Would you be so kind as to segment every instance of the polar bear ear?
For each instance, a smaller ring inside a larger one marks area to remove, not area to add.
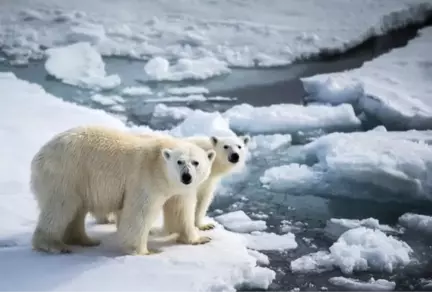
[[[169,160],[170,160],[172,152],[170,149],[165,148],[161,150],[162,155],[164,158],[164,159],[168,161]]]
[[[211,161],[209,162],[213,162],[215,158],[216,154],[216,152],[212,149],[211,149],[207,151],[207,155],[209,160]]]
[[[251,138],[249,135],[244,135],[246,136],[240,136],[240,138],[243,142],[245,146],[246,145],[250,142]]]
[[[214,147],[218,142],[218,138],[214,136],[211,136],[210,138],[211,142],[213,145]]]

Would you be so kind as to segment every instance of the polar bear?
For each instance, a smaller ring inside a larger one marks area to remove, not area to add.
[[[209,207],[214,197],[214,193],[218,185],[223,178],[231,173],[235,170],[238,170],[245,165],[247,151],[247,147],[250,141],[250,136],[247,135],[243,136],[232,136],[218,137],[214,136],[208,137],[190,137],[184,138],[184,140],[195,144],[207,151],[216,150],[216,157],[212,165],[210,176],[198,187],[197,198],[195,209],[195,226],[201,230],[209,230],[215,227],[212,223],[205,224],[204,220]],[[164,221],[163,231],[167,234],[182,232],[183,226],[178,223],[183,221],[179,219],[186,217],[187,206],[188,202],[183,197],[176,195],[167,200],[163,207]]]
[[[99,241],[89,238],[85,231],[84,220],[88,211],[106,213],[115,212],[122,209],[117,232],[123,248],[127,254],[145,255],[158,251],[149,251],[147,247],[148,234],[151,226],[166,200],[175,195],[195,197],[198,186],[210,175],[211,165],[215,157],[215,150],[206,151],[194,144],[180,139],[150,139],[144,140],[134,134],[99,126],[83,126],[68,130],[55,136],[40,149],[31,162],[31,186],[40,210],[37,226],[33,234],[32,243],[34,249],[51,253],[67,253],[72,251],[68,245],[95,246]],[[209,242],[209,238],[200,236],[192,224],[192,228],[183,231],[188,243],[195,244]]]
[[[206,151],[215,150],[216,156],[213,162],[210,176],[199,186],[195,203],[190,197],[176,196],[172,197],[166,201],[163,208],[164,226],[164,232],[169,234],[176,233],[181,234],[177,241],[181,242],[185,241],[182,237],[184,226],[188,226],[185,221],[189,221],[191,212],[194,213],[194,225],[201,230],[209,230],[215,228],[214,224],[204,224],[204,218],[213,199],[215,191],[221,179],[234,171],[244,166],[247,152],[247,147],[251,139],[250,136],[234,136],[219,137],[213,136],[195,136],[183,138],[183,140],[194,143]],[[115,220],[115,214],[93,214],[97,221],[101,223],[113,223]],[[155,137],[164,137],[169,135],[156,133],[136,134],[143,139],[151,139]]]

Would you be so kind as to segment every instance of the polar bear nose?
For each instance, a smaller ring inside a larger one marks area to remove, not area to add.
[[[186,184],[186,185],[190,184],[192,180],[192,176],[188,173],[184,173],[181,175],[181,179],[182,183]]]
[[[229,161],[233,163],[237,163],[239,160],[239,155],[238,153],[234,153],[230,155],[228,159]]]

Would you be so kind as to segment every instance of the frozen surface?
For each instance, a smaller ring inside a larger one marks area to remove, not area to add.
[[[119,104],[124,102],[124,100],[121,96],[115,95],[107,95],[95,94],[90,97],[93,101],[102,105],[106,105],[107,106]]]
[[[380,279],[376,280],[372,277],[369,281],[365,282],[355,279],[343,277],[333,277],[328,280],[332,284],[340,287],[347,290],[360,291],[391,291],[395,289],[396,283],[391,281],[388,281],[384,279]]]
[[[104,55],[126,56],[143,59],[159,57],[169,60],[182,58],[191,59],[212,58],[237,66],[267,66],[288,64],[297,59],[317,54],[323,51],[344,51],[357,45],[370,36],[383,34],[390,29],[404,26],[408,23],[423,20],[430,9],[430,2],[425,0],[366,0],[360,2],[356,0],[274,0],[271,5],[262,0],[243,2],[227,0],[217,1],[199,1],[187,0],[176,3],[167,0],[149,1],[128,0],[119,2],[98,0],[92,1],[21,0],[4,3],[1,16],[0,43],[8,55],[16,57],[16,63],[24,64],[31,57],[43,57],[45,47],[80,41],[90,41]]]
[[[213,218],[220,223],[229,230],[242,233],[247,233],[255,231],[262,231],[267,229],[266,221],[260,220],[253,220],[247,215],[242,211],[236,211],[232,212],[217,216],[217,217]]]
[[[122,94],[124,95],[135,96],[145,95],[149,95],[153,94],[152,90],[149,87],[145,86],[128,86],[130,87],[126,87],[122,90]]]
[[[358,227],[347,231],[341,235],[337,241],[330,247],[330,253],[321,251],[303,256],[291,262],[291,267],[294,272],[312,272],[317,273],[330,270],[332,266],[337,267],[345,274],[351,274],[356,271],[375,271],[392,273],[396,268],[406,266],[411,260],[411,255],[413,251],[408,244],[391,236],[389,236],[379,230],[370,229],[365,227]]]
[[[176,87],[170,88],[166,91],[170,94],[173,95],[183,95],[202,94],[208,94],[209,92],[209,90],[208,89],[204,87],[194,86],[189,86],[185,87]]]
[[[225,97],[219,96],[205,97],[204,95],[200,94],[191,94],[193,95],[181,96],[168,96],[164,97],[150,98],[146,99],[146,102],[161,102],[165,103],[172,102],[186,102],[186,103],[194,101],[223,101],[235,99],[236,98]]]
[[[432,217],[430,216],[418,214],[410,213],[404,213],[399,219],[399,223],[403,226],[409,229],[411,229],[415,231],[419,231],[425,233],[429,235],[432,235]]]
[[[93,89],[111,89],[117,86],[122,82],[118,75],[107,75],[105,68],[105,64],[100,54],[93,46],[86,42],[80,42],[68,46],[51,48],[46,51],[47,57],[45,64],[45,68],[49,74],[59,79],[68,84]]]
[[[232,107],[223,114],[229,121],[231,127],[235,130],[252,133],[272,133],[291,132],[321,129],[337,129],[344,128],[353,129],[358,128],[361,122],[356,116],[351,105],[342,105],[334,107],[319,105],[304,106],[289,104],[272,105],[267,107],[254,107],[248,104],[243,104]]]
[[[178,81],[186,79],[199,80],[203,80],[208,78],[225,74],[230,72],[226,63],[210,57],[203,58],[194,60],[185,58],[181,58],[174,64],[170,64],[169,61],[161,57],[155,57],[148,61],[144,68],[148,80],[167,81]]]
[[[252,249],[257,250],[284,250],[295,249],[298,245],[295,239],[295,235],[291,233],[288,233],[280,235],[273,233],[264,232],[260,231],[255,231],[250,234],[246,234],[242,235],[247,239],[247,246]]]
[[[75,253],[67,256],[50,256],[32,251],[30,244],[31,235],[35,226],[38,211],[28,186],[30,161],[40,146],[57,133],[72,127],[85,124],[100,124],[127,130],[122,122],[102,111],[89,109],[65,102],[45,92],[40,86],[20,80],[10,73],[0,73],[0,89],[4,97],[4,101],[0,110],[0,139],[2,143],[0,150],[0,236],[0,259],[8,265],[0,265],[0,288],[4,290],[89,291],[123,290],[158,291],[234,291],[234,287],[246,286],[255,289],[266,289],[276,275],[268,268],[257,267],[257,261],[265,262],[265,257],[256,252],[251,254],[246,247],[246,241],[241,235],[226,231],[220,226],[207,234],[214,239],[206,245],[194,246],[167,244],[161,247],[163,253],[148,257],[126,256],[120,255],[115,244],[114,226],[96,226],[88,221],[87,227],[91,235],[102,239],[102,246],[95,248],[87,248],[77,249]],[[151,241],[151,245],[159,245],[163,243]]]
[[[432,123],[432,78],[432,57],[429,53],[432,40],[432,27],[421,29],[420,35],[409,42],[407,46],[393,50],[386,54],[366,63],[360,68],[339,73],[325,74],[302,79],[306,90],[312,99],[334,104],[351,103],[369,115],[376,118],[385,124],[394,128],[405,129],[432,129]]]
[[[378,219],[373,218],[369,218],[360,220],[356,219],[330,218],[332,219],[328,220],[325,228],[325,232],[333,237],[337,238],[346,231],[350,229],[356,228],[362,226],[373,229],[377,229],[382,231],[385,233],[398,233],[398,231],[392,227],[384,224],[380,224]]]
[[[330,192],[334,195],[365,197],[370,199],[406,201],[419,200],[431,200],[432,182],[432,147],[426,143],[430,138],[430,131],[421,133],[413,131],[404,133],[395,133],[373,130],[362,133],[334,133],[319,138],[304,146],[296,158],[300,164],[294,163],[275,167],[266,170],[260,179],[264,187],[278,191],[284,191],[309,188],[319,192]],[[382,195],[376,196],[365,188],[366,185],[381,190]],[[357,192],[352,192],[348,186],[357,184]]]

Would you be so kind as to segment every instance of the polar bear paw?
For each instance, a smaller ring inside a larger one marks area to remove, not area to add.
[[[207,223],[209,224],[206,224],[198,226],[198,229],[202,231],[204,231],[211,230],[215,228],[215,224],[211,223]]]

